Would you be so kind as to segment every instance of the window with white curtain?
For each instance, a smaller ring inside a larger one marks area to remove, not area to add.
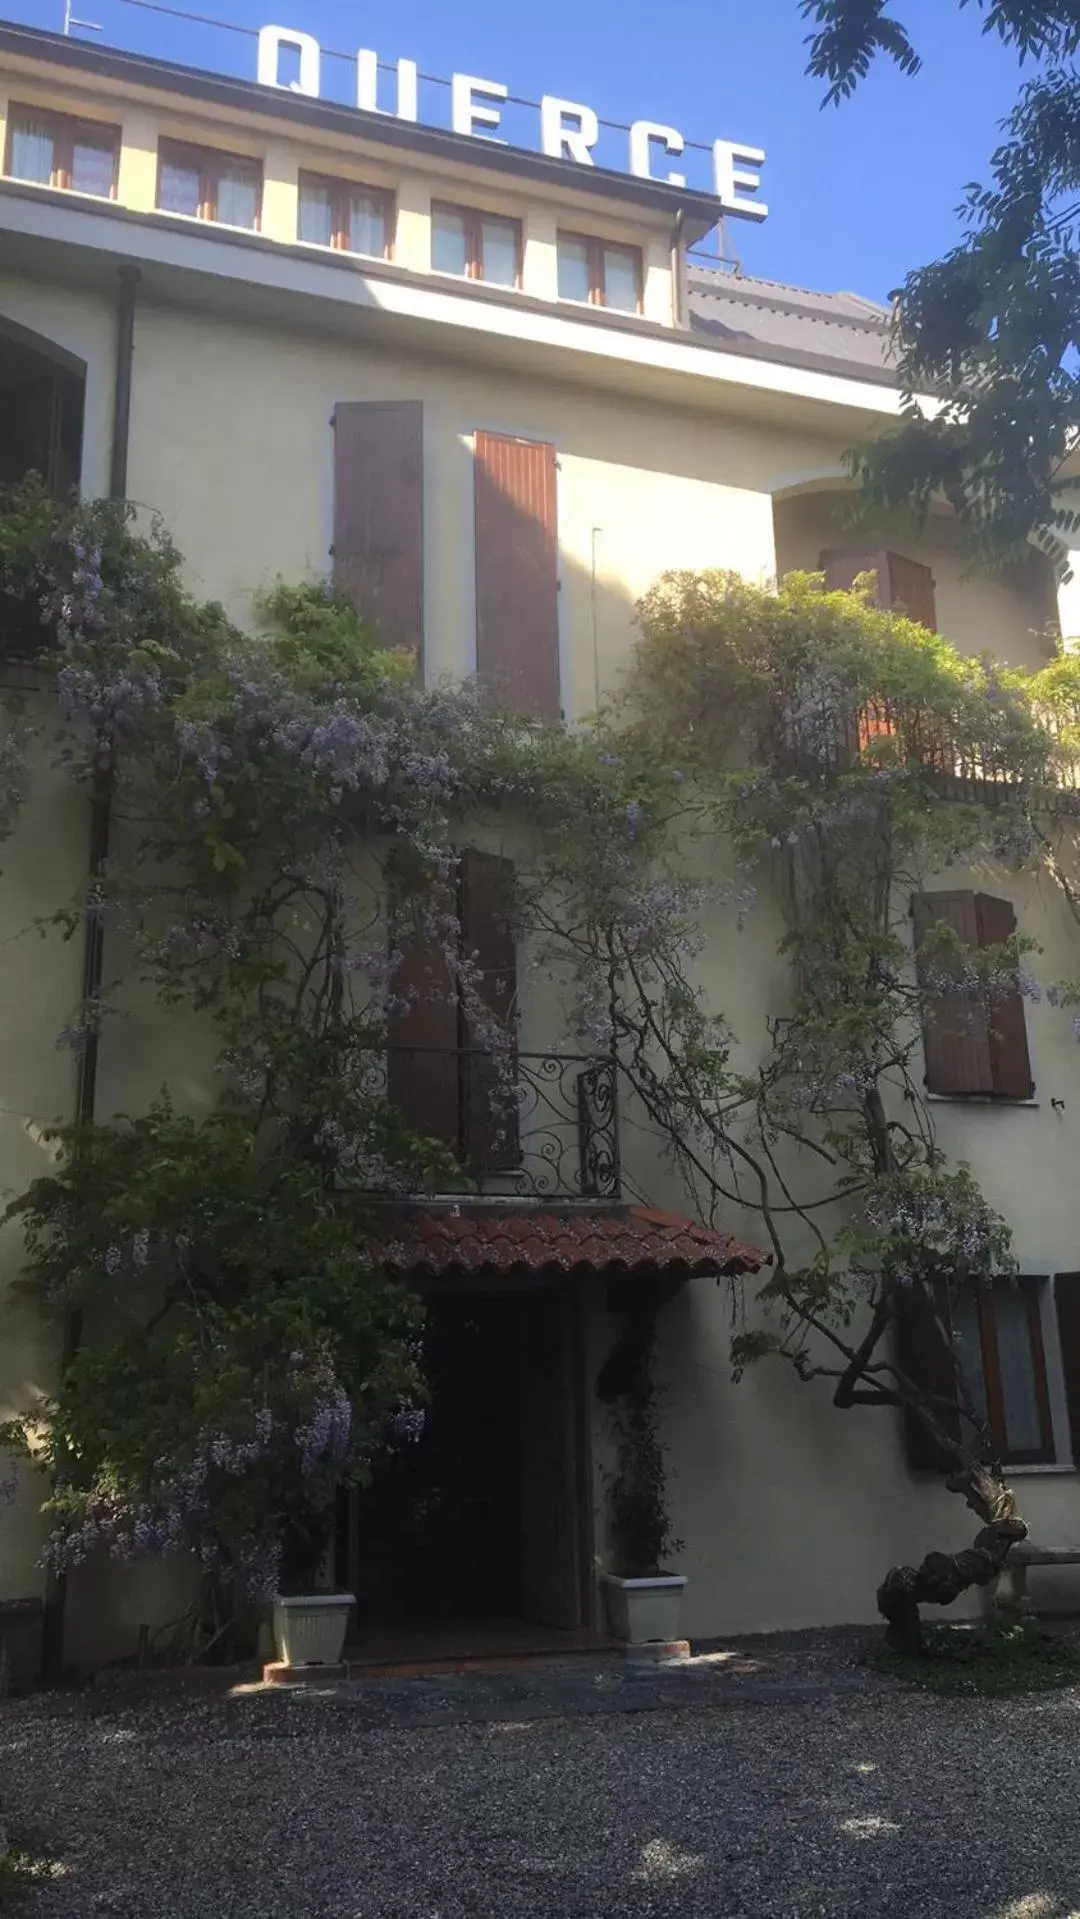
[[[378,258],[389,257],[392,245],[394,198],[386,189],[370,188],[302,173],[299,184],[298,238],[305,243]]]
[[[262,171],[256,162],[212,150],[170,141],[160,142],[157,205],[161,211],[250,230],[258,230],[261,204]]]
[[[16,104],[10,113],[6,174],[12,178],[104,198],[114,196],[119,137],[117,127],[78,119]]]

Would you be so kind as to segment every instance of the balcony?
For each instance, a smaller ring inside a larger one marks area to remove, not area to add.
[[[919,769],[943,798],[982,805],[1004,797],[1023,783],[1016,770],[1018,734],[1010,732],[1010,716],[1003,700],[997,738],[993,723],[987,727],[985,740],[961,747],[942,717],[916,705],[875,699],[848,713],[839,712],[825,699],[793,702],[786,717],[762,746],[777,772],[784,776],[831,778],[861,764],[875,764],[875,747],[887,742],[879,763]],[[1059,712],[1044,710],[1033,716],[1046,738],[1045,756],[1036,781],[1045,803],[1057,811],[1080,811],[1080,756],[1077,720],[1065,721]]]
[[[461,1177],[451,1190],[484,1196],[542,1200],[618,1200],[621,1191],[616,1070],[611,1057],[558,1053],[515,1052],[501,1062],[484,1050],[391,1047],[385,1055],[381,1087],[413,1128],[449,1147],[460,1164]]]

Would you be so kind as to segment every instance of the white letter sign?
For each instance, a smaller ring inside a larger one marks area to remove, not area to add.
[[[257,75],[258,83],[280,89],[280,51],[283,46],[298,52],[300,58],[299,79],[290,83],[288,90],[294,91],[317,98],[320,92],[320,48],[317,40],[305,32],[274,26],[266,26],[259,31]]]
[[[507,143],[488,130],[499,126],[501,115],[498,108],[482,104],[476,96],[483,96],[490,100],[505,100],[508,93],[507,86],[467,75],[453,74],[451,84],[451,123],[453,132],[481,137],[502,145]]]
[[[630,128],[630,169],[633,174],[647,179],[656,178],[651,171],[651,142],[662,143],[665,152],[673,156],[681,154],[684,149],[684,139],[676,129],[648,121],[636,121]],[[670,172],[662,177],[667,183],[677,187],[686,187],[686,176],[680,172]]]
[[[360,109],[375,112],[386,111],[378,106],[378,57],[375,51],[362,49],[357,52],[357,104]],[[397,63],[397,103],[394,111],[395,117],[415,122],[418,118],[418,76],[416,62],[401,58]]]
[[[541,103],[541,145],[544,153],[557,158],[568,158],[580,164],[593,165],[592,149],[599,139],[599,123],[596,113],[587,106],[551,96],[543,96]],[[567,119],[575,124],[566,125]]]
[[[320,98],[321,52],[318,40],[308,32],[279,26],[265,26],[258,31],[257,79],[260,84]],[[725,213],[757,222],[765,221],[769,208],[757,198],[764,150],[718,139],[713,143],[713,204],[708,217],[715,217],[715,201],[719,201]],[[545,155],[581,166],[595,166],[601,123],[591,106],[544,94],[540,102],[540,148]],[[652,167],[685,154],[686,142],[678,128],[641,118],[629,127],[629,172],[640,179],[697,195],[699,208],[706,198],[703,188],[691,187],[683,170],[654,171]],[[498,132],[509,86],[466,74],[453,74],[450,81],[452,132],[499,145],[509,144]],[[356,103],[362,112],[388,114],[411,123],[419,120],[419,75],[416,61],[401,58],[396,61],[396,102],[393,108],[379,106],[379,61],[375,51],[362,48],[357,53]],[[299,77],[285,84],[280,77],[283,50],[299,59]],[[611,143],[606,133],[602,166],[614,164],[604,157]],[[536,104],[518,99],[517,108]],[[618,123],[604,122],[609,130]]]
[[[767,217],[768,207],[763,203],[741,197],[738,188],[756,191],[760,185],[759,169],[765,162],[764,150],[718,140],[714,144],[714,164],[715,192],[727,212],[760,222]],[[754,171],[747,171],[738,166],[739,162],[749,162]]]

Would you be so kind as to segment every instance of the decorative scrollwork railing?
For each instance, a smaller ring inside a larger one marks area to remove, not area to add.
[[[616,1064],[610,1058],[568,1053],[515,1052],[497,1060],[480,1049],[393,1048],[387,1053],[379,1084],[415,1129],[449,1147],[461,1165],[461,1192],[554,1199],[618,1199],[621,1185]]]

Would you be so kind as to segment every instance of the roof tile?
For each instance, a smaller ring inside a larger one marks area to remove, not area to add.
[[[606,1212],[530,1209],[489,1211],[470,1206],[448,1209],[420,1203],[386,1212],[364,1250],[400,1277],[412,1274],[519,1274],[524,1271],[639,1272],[662,1270],[714,1275],[756,1271],[771,1261],[767,1253],[694,1221],[643,1206],[617,1206]]]

